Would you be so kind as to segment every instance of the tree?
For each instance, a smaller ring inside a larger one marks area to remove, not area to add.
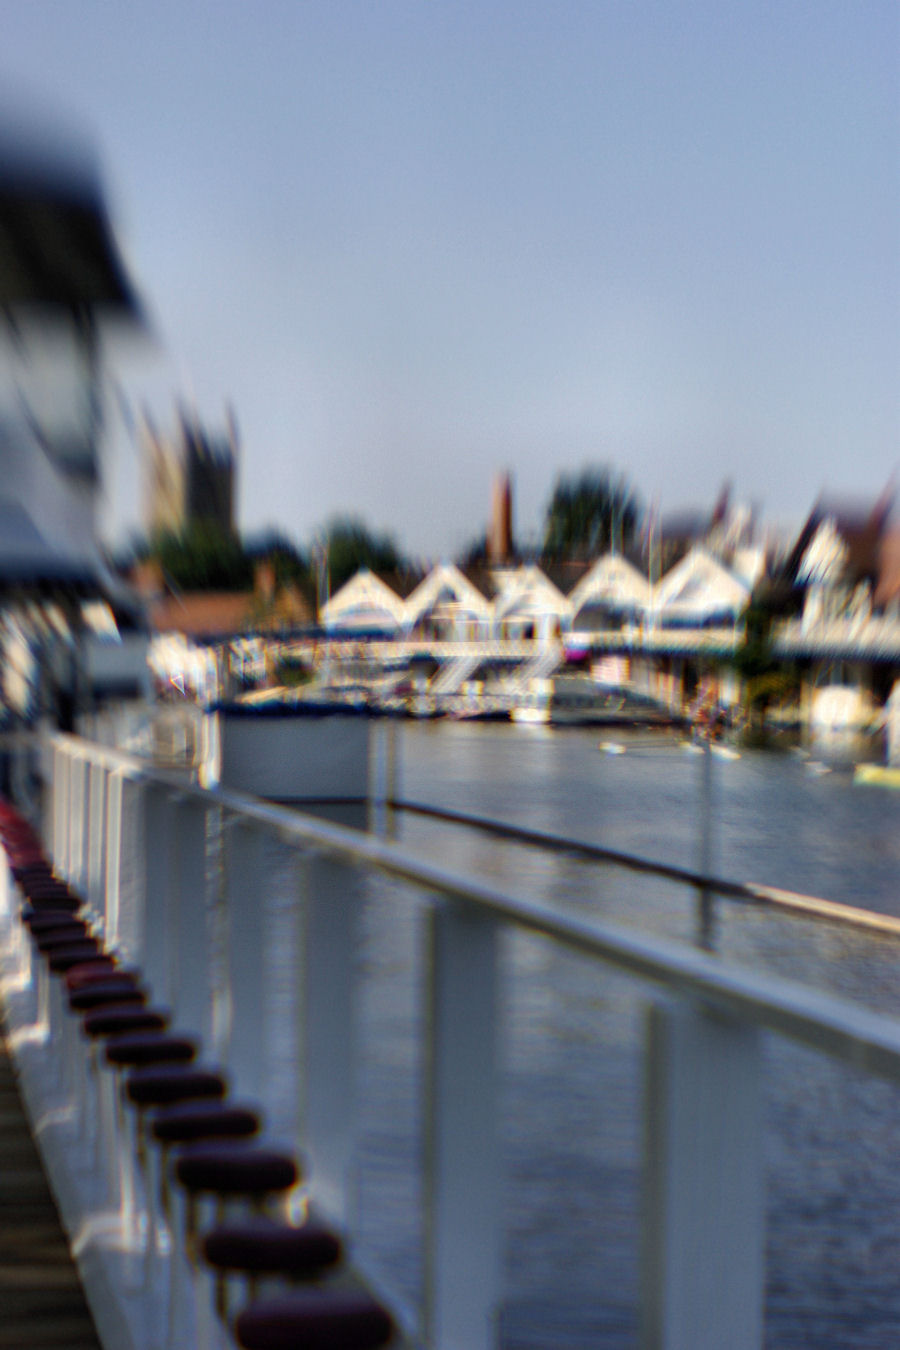
[[[770,702],[779,702],[798,691],[799,679],[796,665],[775,655],[772,627],[776,614],[770,595],[763,593],[753,597],[743,616],[743,642],[734,655],[733,664],[742,681],[744,706],[748,721],[763,720]]]
[[[457,565],[462,567],[477,566],[486,563],[488,559],[488,540],[486,532],[482,532],[482,534],[473,539],[461,552],[457,560]]]
[[[330,593],[334,592],[348,580],[362,567],[367,567],[373,571],[393,571],[401,565],[401,557],[393,537],[388,534],[374,534],[359,518],[342,517],[332,520],[326,528],[323,541],[323,548],[327,564]]]
[[[306,588],[310,583],[311,566],[309,557],[299,549],[285,536],[276,530],[270,529],[246,542],[246,552],[253,563],[266,562],[272,565],[275,584],[279,588],[287,584],[298,584]]]
[[[181,591],[237,591],[250,588],[253,579],[252,562],[237,536],[210,522],[196,522],[180,533],[164,533],[156,537],[149,546],[148,555],[157,559],[168,582]]]
[[[561,475],[558,479],[546,515],[542,555],[548,561],[598,556],[613,547],[625,549],[633,538],[639,514],[637,500],[622,476],[614,476],[610,469],[587,470],[576,476]]]

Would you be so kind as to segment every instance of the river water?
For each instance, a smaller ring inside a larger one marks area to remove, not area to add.
[[[436,723],[400,727],[401,798],[560,834],[692,868],[704,861],[717,876],[769,884],[900,915],[900,792],[854,786],[849,770],[815,764],[797,754],[745,751],[733,762],[687,754],[672,736],[615,734],[625,753],[607,754],[597,731]],[[641,1053],[650,988],[532,937],[505,937],[502,958],[502,1191],[506,1233],[500,1341],[505,1350],[615,1350],[636,1345],[640,1184]],[[900,1090],[837,1065],[810,1050],[766,1036],[767,1288],[766,1347],[880,1350],[900,1345]],[[359,954],[364,977],[360,1021],[365,1053],[361,1094],[362,1157],[357,1186],[361,1254],[413,1305],[420,1294],[421,1041],[424,910],[402,886],[370,882]],[[669,884],[402,812],[391,827],[403,845],[565,910],[688,942],[697,940],[696,896]],[[721,901],[716,909],[715,948],[721,960],[776,972],[884,1011],[896,1011],[900,942]]]

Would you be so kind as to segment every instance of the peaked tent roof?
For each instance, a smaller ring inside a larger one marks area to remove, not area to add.
[[[455,564],[440,564],[426,577],[407,599],[407,623],[414,624],[426,613],[437,605],[443,591],[448,590],[458,605],[481,617],[488,617],[490,613],[490,603],[476,586],[466,578]]]
[[[570,613],[570,602],[536,564],[527,564],[519,568],[508,578],[507,583],[495,600],[495,614],[498,619],[507,618],[514,614],[550,613],[560,616]]]
[[[649,580],[621,554],[607,553],[595,562],[573,589],[569,597],[574,614],[586,606],[605,604],[616,607],[646,609],[650,605],[651,591]]]
[[[654,590],[654,606],[659,617],[700,619],[725,612],[736,613],[748,603],[750,596],[750,587],[699,545],[695,547],[660,580]]]
[[[367,568],[363,568],[347,581],[330,599],[322,609],[321,622],[327,627],[346,626],[372,628],[379,627],[387,620],[398,628],[403,622],[405,610],[404,601],[382,579]]]

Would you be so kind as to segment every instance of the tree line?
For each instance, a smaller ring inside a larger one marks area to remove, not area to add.
[[[276,585],[295,584],[311,596],[335,592],[363,566],[380,573],[402,569],[408,562],[393,534],[375,531],[358,517],[342,516],[332,519],[308,549],[298,547],[277,530],[243,540],[209,521],[194,522],[182,532],[165,532],[135,543],[120,564],[151,559],[158,563],[168,587],[180,592],[245,590],[252,586],[257,564],[264,561],[273,568]],[[632,542],[642,513],[636,496],[624,478],[606,467],[558,477],[546,511],[540,556],[546,563],[595,557],[613,548],[626,550]],[[468,551],[467,560],[475,561],[486,552],[484,539]]]

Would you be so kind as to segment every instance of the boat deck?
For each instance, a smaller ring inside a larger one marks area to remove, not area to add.
[[[25,1114],[3,1030],[0,1025],[0,1350],[102,1350]]]

